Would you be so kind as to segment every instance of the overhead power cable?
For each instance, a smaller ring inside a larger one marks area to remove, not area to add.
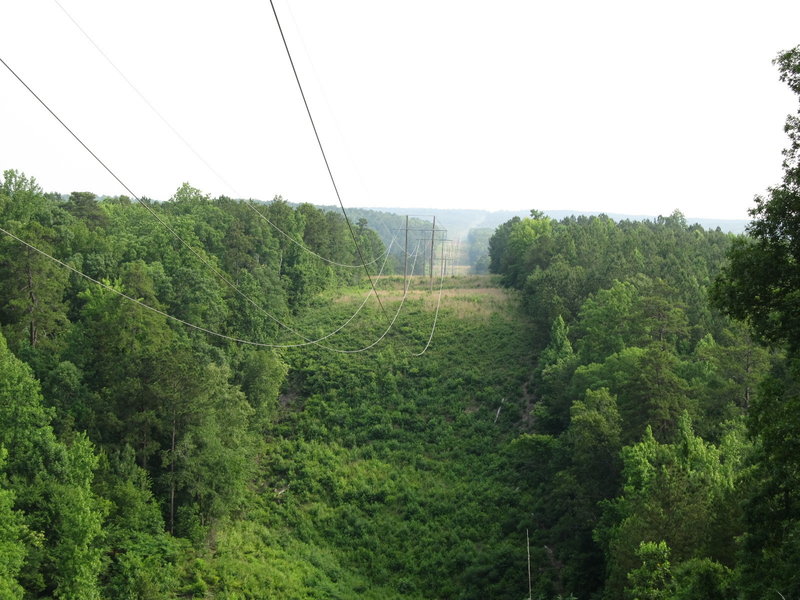
[[[72,23],[134,92],[183,144],[219,180],[235,196],[241,198],[241,194],[189,143],[186,139],[162,114],[156,107],[134,84],[111,59],[58,0],[53,0],[56,4]],[[281,234],[298,247],[323,261],[338,267],[360,269],[364,266],[363,262],[353,265],[338,262],[320,255],[297,240],[273,222],[250,203],[245,203],[249,208]],[[372,265],[381,260],[382,256],[378,256],[365,264]]]
[[[394,316],[389,323],[387,327],[379,338],[378,338],[369,345],[359,349],[350,351],[342,350],[341,353],[348,354],[354,354],[362,352],[372,348],[385,338],[386,336],[392,328],[402,309],[408,295],[408,289],[405,289],[400,303]],[[418,254],[415,251],[414,265]]]
[[[425,346],[421,352],[417,353],[412,353],[412,356],[422,356],[428,349],[431,345],[437,324],[438,318],[442,297],[443,283],[445,275],[444,268],[444,261],[442,265],[438,297],[434,318],[429,338]]]
[[[147,310],[191,328],[216,337],[239,343],[262,347],[279,348],[284,346],[245,340],[217,332],[181,319],[149,305],[138,299],[130,296],[110,285],[102,281],[95,279],[70,265],[8,231],[0,227],[1,232],[20,243],[83,278]]]
[[[299,242],[272,222],[253,206],[251,202],[246,202],[247,206],[293,243],[322,260],[346,268],[364,268],[369,281],[371,290],[356,312],[340,327],[328,334],[315,340],[309,338],[282,322],[259,305],[237,287],[234,283],[187,242],[124,183],[66,124],[0,56],[0,61],[7,69],[87,152],[141,205],[164,227],[201,261],[238,294],[282,328],[303,339],[305,343],[289,344],[271,344],[242,339],[216,332],[173,316],[127,296],[117,290],[78,271],[72,267],[4,230],[0,231],[83,277],[167,318],[208,334],[240,343],[276,348],[287,348],[316,344],[329,351],[347,353],[361,352],[374,346],[386,336],[397,318],[407,295],[407,290],[397,311],[389,326],[375,342],[359,350],[343,350],[327,347],[319,342],[334,335],[351,322],[366,303],[370,295],[374,293],[384,316],[389,319],[367,266],[385,257],[384,264],[381,268],[382,273],[391,250],[391,242],[385,254],[367,263],[364,257],[345,209],[306,99],[274,5],[270,0],[279,30],[286,50],[310,121],[344,217],[361,262],[357,265],[348,265],[331,260],[316,253]],[[58,1],[54,0],[59,7],[82,33],[151,109],[173,132],[226,186],[235,191],[232,186],[203,159],[180,134],[136,88],[71,16]],[[441,284],[439,299],[431,335],[425,348],[419,355],[425,352],[432,339],[441,300]],[[414,252],[415,262],[419,249]]]
[[[91,44],[127,84],[150,109],[194,155],[199,160],[222,182],[229,188],[233,189],[221,174],[217,172],[209,162],[200,154],[191,145],[181,134],[136,87],[107,55],[102,49],[89,35],[64,7],[58,0],[53,0],[60,9]]]
[[[187,321],[147,304],[141,300],[128,295],[109,284],[91,277],[69,264],[59,259],[1,227],[0,232],[4,234],[30,249],[38,253],[79,276],[145,309],[185,326],[215,337],[239,344],[275,349],[300,347],[315,344],[326,350],[338,353],[351,354],[365,351],[373,347],[383,339],[391,328],[391,324],[379,338],[367,346],[353,350],[342,350],[319,344],[317,340],[294,344],[272,344],[239,338],[209,329]],[[392,324],[399,314],[402,305],[402,301],[393,319]],[[320,340],[329,337],[343,328],[344,324],[335,332],[329,334]],[[363,308],[365,301],[359,308],[356,314]],[[351,321],[355,315],[352,316],[345,325]],[[371,289],[367,297],[372,295]]]
[[[253,206],[249,201],[246,205],[251,208],[257,214],[291,242],[312,255],[323,261],[338,267],[360,269],[378,262],[384,255],[388,255],[388,249],[381,255],[368,262],[354,265],[341,263],[325,257],[317,253],[298,241],[288,233],[275,224],[267,217]]]
[[[308,116],[324,162],[342,212],[346,222],[361,262],[364,266],[365,271],[370,284],[375,294],[384,316],[388,319],[388,316],[375,287],[374,283],[365,262],[362,252],[351,223],[345,208],[320,137],[309,106],[282,27],[273,0],[269,0],[282,41],[285,49],[296,81]]]
[[[0,61],[12,74],[87,152],[144,208],[165,228],[218,277],[242,297],[277,324],[306,341],[310,340],[281,321],[264,309],[242,291],[223,273],[213,265],[193,247],[189,244],[145,202],[140,199],[116,174],[113,170],[104,163],[66,124],[27,84],[0,56]]]
[[[355,265],[344,264],[325,257],[310,249],[274,223],[250,202],[244,202],[248,207],[288,240],[304,251],[327,263],[344,268],[364,268],[373,291],[384,314],[386,313],[367,267],[377,262],[384,257],[388,258],[391,250],[391,242],[384,255],[375,258],[369,262],[365,262],[359,245],[354,235],[351,223],[345,210],[312,116],[284,34],[274,4],[270,1],[273,12],[308,115],[346,222],[362,263]],[[236,196],[241,196],[232,185],[205,160],[178,131],[139,90],[125,75],[58,0],[53,0],[57,5],[84,36],[141,99],[193,154]],[[357,315],[368,299],[369,294],[357,311],[341,327],[316,341],[320,341],[335,334],[348,324]],[[441,298],[441,289],[440,291],[436,315],[428,345],[432,339]],[[408,257],[412,255],[404,247],[401,252]],[[414,252],[415,263],[419,247]],[[307,343],[315,343],[312,339]]]
[[[331,349],[319,343],[320,342],[331,337],[346,327],[360,312],[362,310],[373,293],[370,289],[362,302],[356,310],[341,326],[324,336],[314,341],[314,343],[326,349]],[[377,276],[380,277],[388,261],[389,253],[387,250],[384,261]],[[385,332],[377,341],[364,349],[365,350],[371,347],[385,336]],[[388,248],[390,250],[396,239],[395,237],[390,243]],[[350,351],[342,351],[337,349],[336,352],[352,352]]]
[[[9,71],[89,154],[143,207],[165,228],[201,261],[205,265],[234,291],[259,311],[281,327],[300,338],[307,343],[303,344],[266,345],[270,347],[294,347],[312,344],[318,344],[318,340],[311,339],[287,325],[262,307],[249,296],[243,292],[222,272],[213,265],[201,254],[187,242],[146,203],[142,200],[90,149],[26,83],[5,61],[1,56],[0,61]],[[48,257],[46,253],[15,237],[15,238]],[[211,332],[199,326],[189,324],[196,329]],[[337,353],[340,350],[319,345]],[[373,284],[371,292],[377,295]],[[230,337],[218,333],[214,334],[223,337]],[[173,317],[169,317],[179,321],[183,321]],[[57,258],[50,257],[59,262]]]

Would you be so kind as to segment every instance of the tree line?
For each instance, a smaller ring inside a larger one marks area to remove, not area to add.
[[[605,216],[551,219],[536,211],[501,225],[490,240],[490,267],[508,287],[518,290],[539,344],[530,385],[533,397],[529,431],[515,439],[510,457],[528,509],[540,595],[644,599],[795,597],[800,591],[796,538],[800,516],[797,491],[797,421],[798,277],[798,117],[790,116],[786,125],[791,143],[785,154],[783,181],[757,200],[746,236],[734,236],[688,224],[679,212],[649,222],[613,221]],[[800,50],[795,49],[776,58],[782,80],[800,94]]]
[[[747,236],[737,236],[689,224],[679,212],[650,221],[616,221],[604,216],[551,219],[536,211],[501,225],[488,240],[491,277],[447,278],[434,343],[423,358],[414,358],[431,331],[436,303],[419,289],[408,299],[385,344],[364,354],[338,354],[314,345],[276,350],[234,343],[230,338],[290,344],[325,335],[352,317],[366,284],[364,271],[325,262],[297,244],[338,263],[358,266],[359,258],[343,217],[308,205],[256,204],[206,195],[185,183],[168,202],[45,193],[31,176],[6,170],[0,183],[0,224],[12,235],[0,235],[0,595],[6,598],[381,598],[527,598],[529,551],[532,594],[537,598],[689,599],[794,597],[799,595],[798,398],[798,219],[800,200],[798,117],[789,118],[783,180],[757,201]],[[371,304],[333,339],[354,348],[385,328],[385,313]],[[366,260],[381,259],[387,247],[365,222],[355,222],[353,232]],[[781,78],[800,94],[800,49],[777,58]],[[406,282],[390,276],[379,281],[386,298],[399,298]],[[167,315],[217,331],[228,339],[184,326]]]
[[[344,218],[306,204],[293,208],[281,200],[257,206],[223,197],[212,199],[186,183],[165,203],[141,200],[163,224],[126,196],[98,199],[89,192],[74,192],[67,198],[44,192],[33,178],[9,169],[0,182],[0,219],[5,229],[29,245],[4,234],[0,240],[0,397],[0,594],[5,598],[165,597],[168,589],[180,589],[174,558],[207,538],[215,523],[242,510],[265,444],[265,431],[288,369],[280,355],[269,349],[238,345],[177,324],[169,315],[231,337],[266,343],[303,341],[284,327],[323,290],[357,283],[365,276]],[[376,260],[371,273],[379,270],[386,247],[363,221],[353,228],[364,257]],[[319,260],[306,249],[339,263],[359,267],[350,269]],[[119,294],[133,298],[159,311],[151,311]],[[97,286],[78,272],[104,284]]]

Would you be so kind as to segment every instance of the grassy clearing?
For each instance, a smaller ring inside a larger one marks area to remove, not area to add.
[[[457,318],[489,318],[495,314],[509,319],[514,311],[509,310],[514,299],[513,292],[499,287],[496,276],[472,275],[445,278],[441,291],[441,310],[446,312]],[[434,311],[439,301],[439,281],[434,281],[434,289],[431,291],[429,278],[413,277],[410,282],[407,303],[413,303],[426,311]],[[381,300],[387,308],[403,300],[403,278],[399,276],[385,276],[375,281]],[[356,290],[351,288],[329,299],[336,304],[360,304],[369,292],[368,288]],[[374,298],[370,298],[368,305],[378,304]]]
[[[340,355],[314,345],[285,352],[290,371],[288,381],[299,403],[280,407],[265,479],[272,489],[288,489],[269,506],[299,541],[312,547],[322,566],[317,578],[340,595],[323,596],[315,582],[316,597],[363,598],[366,592],[355,587],[364,581],[390,599],[455,598],[472,599],[522,597],[524,584],[516,575],[525,568],[518,548],[506,541],[518,539],[516,514],[524,514],[506,474],[506,447],[517,434],[525,405],[523,389],[530,372],[530,337],[526,320],[518,318],[516,296],[496,287],[493,277],[447,277],[442,293],[442,305],[433,340],[424,355],[415,354],[427,346],[439,293],[430,291],[429,280],[414,278],[409,298],[385,339],[368,352]],[[364,347],[385,331],[387,324],[373,297],[362,312],[326,343],[339,349]],[[356,310],[368,291],[353,288],[321,297],[304,318],[318,327],[337,327]],[[392,319],[403,294],[403,278],[388,277],[375,281],[387,313]]]

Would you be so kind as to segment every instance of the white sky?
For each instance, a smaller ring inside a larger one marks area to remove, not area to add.
[[[800,44],[800,1],[648,1],[428,0],[276,0],[276,5],[345,205],[497,209],[561,209],[655,215],[679,209],[689,217],[746,218],[753,196],[779,181],[784,118],[797,110],[797,99],[779,79],[771,61],[779,51]],[[156,109],[229,184],[225,184],[192,153],[128,86],[53,0],[0,0],[0,55],[136,194],[166,200],[184,180],[210,194],[271,199],[276,193],[293,202],[337,203],[309,124],[267,0],[135,0],[58,0]],[[115,195],[125,192],[49,115],[0,64],[0,169],[15,168],[35,177],[46,191],[84,190]]]

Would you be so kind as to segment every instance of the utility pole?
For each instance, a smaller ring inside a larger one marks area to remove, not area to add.
[[[442,261],[441,270],[441,276],[443,279],[445,275],[446,277],[447,271],[446,271],[448,259],[445,258],[445,245],[444,240],[441,245],[441,263]],[[448,254],[449,256],[449,251]]]
[[[461,264],[460,247],[460,237],[456,240],[455,255],[453,262],[453,267],[451,273],[455,275],[461,273],[456,273],[456,267]]]
[[[529,531],[530,530],[526,529],[526,537],[527,555],[528,573],[529,595],[529,600],[532,600],[532,588],[531,567],[530,552]]]
[[[431,239],[430,264],[430,286],[431,292],[433,289],[433,273],[434,251],[435,229],[436,218],[434,214],[433,219]]]
[[[406,214],[405,233],[404,258],[404,293],[407,293],[408,289],[408,275],[407,271],[408,253],[408,242],[409,220],[409,216]]]

